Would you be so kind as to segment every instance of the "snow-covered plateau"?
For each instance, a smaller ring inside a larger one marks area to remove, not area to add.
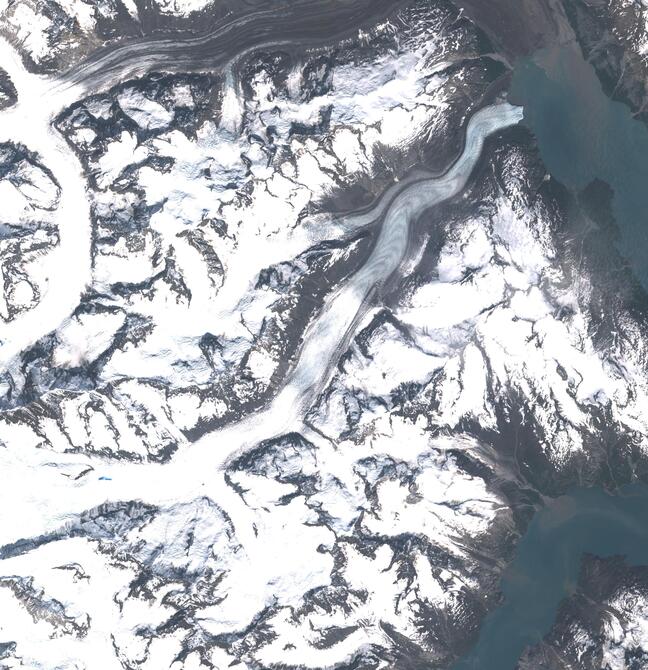
[[[366,12],[343,3],[222,3],[217,0],[0,0],[0,650],[0,668],[63,670],[387,669],[447,668],[473,644],[482,619],[498,602],[500,577],[534,509],[572,484],[608,484],[646,471],[648,460],[648,324],[635,299],[617,288],[626,271],[607,237],[605,201],[588,220],[573,215],[572,196],[547,173],[520,109],[505,99],[511,66],[483,31],[449,0],[374,3]],[[622,612],[630,598],[641,599],[642,621],[612,631],[602,653],[615,670],[625,649],[646,646],[648,596],[622,580],[604,594],[606,606]],[[604,254],[609,272],[603,276],[596,255]]]

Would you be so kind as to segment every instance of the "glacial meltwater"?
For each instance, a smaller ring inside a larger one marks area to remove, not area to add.
[[[525,648],[538,642],[548,633],[555,619],[561,600],[572,593],[578,580],[580,562],[584,552],[603,557],[623,554],[631,565],[648,565],[648,485],[634,484],[623,489],[616,495],[611,495],[600,489],[579,489],[553,501],[536,514],[518,545],[514,559],[503,575],[501,586],[504,602],[485,618],[477,643],[473,650],[455,665],[453,670],[513,670]]]
[[[591,65],[584,60],[577,47],[571,45],[546,49],[519,63],[513,77],[510,101],[524,107],[524,122],[536,136],[541,157],[552,176],[574,191],[581,190],[595,179],[607,182],[614,192],[613,213],[618,230],[617,247],[644,288],[648,288],[648,128],[634,117],[626,106],[607,98]],[[504,601],[484,621],[475,648],[454,666],[454,670],[514,670],[525,647],[538,643],[550,630],[562,600],[573,592],[577,583],[581,558],[585,552],[600,556],[625,555],[629,564],[648,565],[648,485],[634,484],[613,497],[600,489],[578,489],[551,502],[535,516],[518,545],[514,559],[503,575],[501,586]]]
[[[585,61],[575,45],[543,49],[530,58],[520,61],[515,70],[509,97],[512,103],[524,106],[524,122],[536,136],[541,156],[549,172],[569,189],[581,190],[596,178],[606,182],[614,191],[612,207],[619,234],[617,242],[618,251],[628,260],[637,279],[648,290],[648,127],[634,117],[627,106],[606,96],[592,66]]]

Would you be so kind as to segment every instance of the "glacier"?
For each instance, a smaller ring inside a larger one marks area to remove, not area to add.
[[[590,218],[574,215],[573,196],[547,172],[521,109],[506,99],[512,59],[468,13],[451,2],[269,3],[170,2],[22,0],[0,3],[0,287],[0,506],[0,667],[59,669],[447,668],[472,645],[484,616],[498,605],[499,579],[534,511],[570,486],[616,482],[643,472],[648,454],[646,321],[627,293],[615,289],[584,250],[593,229],[615,277],[627,278],[602,221],[609,203],[597,203]],[[620,668],[621,648],[642,646],[643,627],[611,625],[603,655]],[[627,610],[629,584],[621,574],[599,598],[610,607]],[[530,668],[547,646],[520,659]]]

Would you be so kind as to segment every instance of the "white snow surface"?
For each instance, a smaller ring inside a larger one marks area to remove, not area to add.
[[[160,9],[164,14],[171,14],[177,16],[188,16],[197,11],[203,10],[213,4],[213,0],[155,0],[155,2]]]
[[[605,604],[608,609],[603,628],[602,655],[602,663],[611,670],[623,670],[627,667],[626,660],[626,653],[636,649],[648,649],[648,603],[645,596],[641,591],[630,588],[622,590]]]
[[[22,354],[43,337],[51,337],[51,366],[71,376],[96,364],[96,379],[83,376],[78,388],[52,387],[35,403],[0,413],[1,506],[8,511],[0,526],[0,631],[17,646],[6,667],[65,669],[138,667],[144,670],[300,665],[319,669],[352,662],[360,653],[393,645],[390,629],[425,648],[425,608],[452,616],[466,593],[481,589],[472,545],[514,525],[506,501],[483,477],[467,473],[457,456],[463,452],[486,469],[492,466],[486,446],[463,429],[468,421],[496,430],[495,406],[517,391],[545,433],[547,456],[559,469],[582,450],[592,408],[603,408],[645,448],[648,389],[639,346],[633,353],[596,348],[581,301],[582,285],[564,275],[546,214],[519,206],[515,199],[499,193],[493,217],[476,215],[447,231],[431,280],[416,286],[385,311],[378,291],[395,271],[414,272],[422,254],[410,255],[411,225],[426,209],[462,192],[482,150],[484,137],[518,122],[522,110],[503,103],[472,114],[461,158],[442,176],[416,175],[385,189],[384,197],[356,216],[312,215],[309,210],[337,185],[373,177],[381,147],[402,151],[442,129],[454,84],[432,56],[447,56],[436,42],[381,56],[371,65],[345,64],[333,70],[330,89],[306,102],[299,97],[302,72],[292,74],[294,94],[278,91],[263,68],[254,78],[250,99],[227,72],[220,113],[205,119],[193,135],[173,127],[174,105],[190,108],[194,102],[189,86],[178,86],[170,103],[154,100],[132,84],[115,95],[116,104],[139,130],[124,130],[88,160],[97,185],[92,191],[77,155],[51,125],[53,117],[84,93],[27,72],[10,43],[0,39],[0,60],[19,90],[19,104],[0,114],[0,141],[24,143],[51,172],[59,190],[36,169],[20,188],[0,181],[11,221],[29,222],[29,203],[54,204],[49,222],[58,236],[29,272],[40,294],[22,276],[14,281],[11,299],[26,309],[0,325],[0,365],[19,379]],[[339,242],[379,220],[382,224],[361,267],[325,297],[324,305],[310,321],[284,384],[265,406],[193,440],[186,434],[201,421],[221,418],[231,398],[208,393],[219,373],[245,361],[244,374],[265,389],[281,362],[271,346],[260,346],[259,335],[283,288],[257,285],[262,270],[287,263],[281,275],[288,286],[309,272],[302,254],[321,241]],[[120,230],[107,242],[92,238],[90,213],[134,219],[139,197],[154,211],[143,230]],[[414,416],[395,411],[398,390],[413,384],[425,409]],[[330,105],[330,127],[320,135],[291,135],[292,123],[315,124]],[[32,33],[17,33],[35,58],[48,52],[34,23]],[[162,1],[162,11],[190,15],[208,3]],[[107,120],[111,107],[99,96],[85,103],[90,116]],[[71,140],[82,150],[95,145],[94,130],[76,127]],[[93,21],[84,3],[65,3],[84,29]],[[86,289],[97,291],[100,310],[77,310]],[[275,127],[274,155],[259,140],[270,125]],[[202,337],[209,333],[220,343],[207,358]],[[127,172],[134,178],[131,191],[119,187]],[[273,632],[257,640],[256,625]],[[387,310],[391,319],[369,328]],[[169,159],[162,170],[149,159]],[[180,613],[187,626],[171,625]],[[335,645],[321,642],[335,633]]]
[[[384,546],[372,559],[346,547],[342,577],[349,590],[385,587],[363,604],[358,600],[350,613],[305,612],[291,623],[287,613],[304,605],[305,594],[333,588],[335,538],[363,522],[367,532],[396,537],[404,533],[420,533],[458,557],[466,556],[455,537],[486,533],[502,504],[480,480],[462,476],[443,444],[432,444],[423,428],[384,417],[377,427],[382,436],[357,450],[351,442],[334,446],[314,433],[307,436],[320,483],[313,495],[282,502],[295,488],[267,474],[232,470],[234,460],[268,438],[301,428],[308,389],[325,385],[328,363],[372,286],[390,274],[402,260],[408,225],[420,208],[460,191],[479,153],[484,135],[518,120],[520,112],[506,105],[481,115],[464,156],[450,174],[394,202],[376,249],[361,272],[329,302],[306,341],[320,351],[303,350],[291,382],[271,406],[189,446],[178,429],[187,411],[205,411],[188,393],[170,404],[158,380],[205,385],[209,377],[196,337],[208,330],[250,342],[249,327],[260,328],[267,305],[249,292],[261,268],[294,258],[318,240],[339,238],[354,228],[351,222],[297,225],[300,210],[332,184],[327,169],[371,170],[367,147],[379,138],[377,108],[363,122],[358,104],[331,133],[344,156],[343,161],[314,140],[290,140],[294,160],[268,170],[265,157],[227,128],[208,120],[192,141],[177,131],[163,131],[171,119],[167,109],[136,91],[126,90],[119,99],[121,110],[143,129],[163,132],[143,146],[126,130],[98,161],[96,206],[109,206],[111,185],[129,165],[151,154],[173,157],[173,168],[165,173],[142,166],[137,179],[149,204],[162,204],[137,250],[121,239],[109,253],[98,253],[93,267],[69,274],[60,270],[89,262],[89,226],[85,183],[76,157],[49,126],[51,112],[24,113],[22,105],[7,116],[7,132],[19,133],[53,173],[61,189],[55,220],[60,238],[46,275],[56,294],[45,291],[39,304],[5,327],[4,365],[44,334],[55,331],[52,363],[60,369],[79,369],[109,348],[129,312],[154,324],[142,342],[116,349],[102,371],[111,391],[51,392],[46,397],[57,406],[56,414],[39,419],[37,432],[29,421],[0,420],[1,464],[16,485],[2,487],[0,501],[16,511],[0,528],[1,545],[71,527],[82,511],[136,499],[154,506],[141,522],[114,535],[57,540],[6,561],[7,588],[0,590],[16,620],[8,630],[22,663],[45,667],[89,667],[93,653],[105,656],[105,667],[120,667],[104,636],[107,627],[122,658],[143,668],[172,667],[183,642],[182,631],[159,636],[142,646],[140,630],[163,623],[178,589],[172,575],[191,575],[193,599],[204,586],[210,592],[193,616],[196,629],[212,635],[242,631],[265,609],[278,636],[248,653],[250,662],[270,664],[295,660],[316,668],[341,662],[369,645],[385,643],[381,622],[388,620],[403,634],[416,636],[418,591],[441,608],[447,604],[445,590],[455,578],[434,573],[423,555],[416,557],[419,585],[402,600],[403,583]],[[164,282],[95,313],[73,312],[86,283],[103,290],[116,281],[144,281],[160,268],[159,261],[147,261],[147,238],[154,249],[170,249],[192,296],[187,300]],[[210,238],[225,261],[223,286],[215,283],[181,233],[212,216],[223,219],[231,236]],[[364,460],[405,463],[414,473],[421,500],[409,503],[405,484],[374,481],[381,511],[361,522],[361,514],[370,511],[362,480],[376,477]],[[315,630],[340,625],[360,627],[343,644],[317,651]],[[133,574],[144,564],[155,583],[153,602],[127,593]],[[246,362],[252,375],[267,384],[277,362],[259,349]],[[48,90],[47,80],[31,76],[17,62],[12,74],[21,94]],[[141,463],[171,443],[183,445],[168,464]],[[439,487],[472,513],[448,515],[439,497]],[[230,664],[234,650],[211,649],[214,662]],[[243,184],[251,173],[252,198],[243,199],[231,183]],[[246,121],[251,127],[266,109],[254,101]],[[208,184],[200,178],[206,165],[223,180]],[[422,92],[410,84],[394,88],[416,98]],[[430,524],[416,529],[414,520],[423,512]],[[242,149],[248,154],[250,171],[239,161]],[[374,104],[391,113],[387,96]],[[29,624],[23,612],[28,601],[33,610]],[[121,608],[100,605],[107,595]],[[399,66],[384,77],[401,77]],[[45,641],[53,635],[59,641],[50,648]],[[401,141],[414,136],[411,124]],[[87,131],[79,141],[94,141]],[[95,554],[98,541],[106,554]],[[363,144],[352,141],[364,132]]]

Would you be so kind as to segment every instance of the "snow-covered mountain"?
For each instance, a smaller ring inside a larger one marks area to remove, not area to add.
[[[574,594],[562,605],[557,621],[552,630],[542,643],[530,649],[520,661],[520,670],[543,668],[549,670],[566,667],[583,668],[598,667],[613,670],[641,670],[648,662],[646,651],[648,647],[647,631],[648,611],[647,572],[645,566],[630,566],[619,556],[604,559],[588,554],[583,561],[579,582]]]
[[[519,108],[506,102],[510,60],[480,27],[450,1],[370,4],[141,1],[23,0],[0,3],[0,365],[0,505],[0,668],[82,669],[446,668],[472,644],[484,615],[498,604],[500,576],[541,497],[573,485],[623,480],[646,471],[648,386],[644,298],[610,243],[609,202],[586,190],[575,215],[573,196],[548,175]]]

